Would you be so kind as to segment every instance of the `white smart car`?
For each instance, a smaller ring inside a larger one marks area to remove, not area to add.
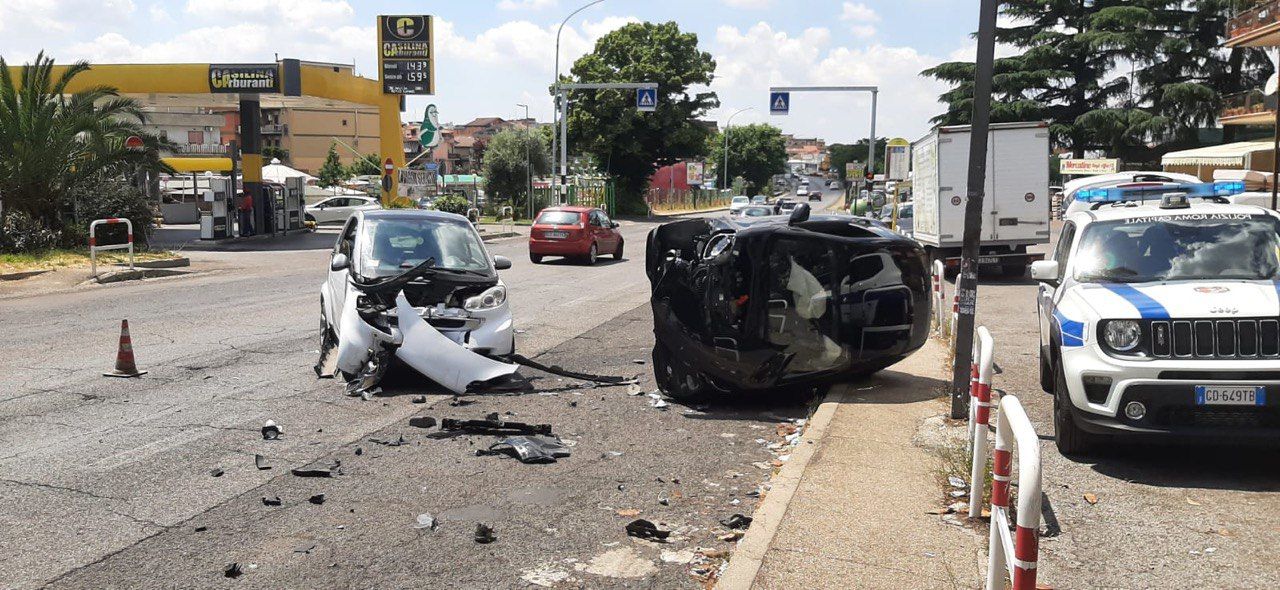
[[[322,350],[335,349],[336,367],[349,381],[360,379],[371,385],[381,379],[392,354],[422,374],[458,394],[513,373],[516,366],[490,358],[514,353],[514,333],[506,288],[496,271],[510,268],[511,261],[502,256],[490,256],[474,227],[461,215],[435,211],[404,209],[355,212],[345,225],[332,253],[328,278],[321,286]]]
[[[1127,436],[1220,437],[1280,441],[1280,215],[1260,207],[1188,200],[1186,195],[1164,196],[1160,201],[1126,202],[1123,188],[1110,194],[1117,202],[1098,201],[1091,209],[1068,214],[1051,259],[1032,263],[1031,276],[1039,282],[1040,370],[1042,387],[1054,396],[1054,422],[1058,449],[1067,455],[1097,449],[1099,441]]]
[[[738,196],[733,196],[730,203],[730,214],[735,215],[739,214],[741,210],[751,205],[751,199],[743,194]]]

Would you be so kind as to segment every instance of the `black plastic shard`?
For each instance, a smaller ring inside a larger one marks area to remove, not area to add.
[[[282,429],[272,420],[267,420],[261,430],[263,439],[266,440],[277,440],[282,433]]]
[[[312,496],[308,499],[309,502],[316,505],[322,505],[325,501],[325,494],[321,493],[322,494],[316,494]]]
[[[282,506],[282,499],[278,496],[274,497],[263,497],[262,500],[263,504],[267,506]]]
[[[492,528],[479,522],[476,527],[474,538],[476,543],[485,544],[492,543],[497,539]]]
[[[425,416],[416,417],[410,418],[409,425],[414,427],[427,429],[435,427],[437,424],[437,420],[433,417]]]
[[[570,457],[570,451],[558,438],[543,436],[517,436],[507,438],[491,445],[487,451],[482,451],[477,454],[506,454],[514,457],[527,464],[538,463],[553,463],[559,458]]]
[[[271,466],[266,464],[266,459],[260,454],[255,454],[254,457],[255,467],[259,470],[268,470],[272,468]]]
[[[645,519],[637,519],[626,525],[627,535],[643,539],[660,540],[666,540],[670,535],[670,531],[659,530],[654,523]]]
[[[440,421],[441,429],[445,431],[462,431],[469,434],[517,435],[538,435],[551,436],[553,427],[549,424],[531,424],[503,421],[497,413],[491,413],[483,420],[465,420],[445,418]]]
[[[305,468],[296,468],[291,470],[291,472],[294,476],[301,477],[333,477],[333,470],[329,468],[313,468],[309,469]]]
[[[720,524],[730,529],[743,529],[748,528],[751,524],[754,518],[739,514],[735,514],[726,519],[720,520]]]
[[[224,576],[231,579],[237,578],[244,573],[238,563],[233,562],[224,567]]]

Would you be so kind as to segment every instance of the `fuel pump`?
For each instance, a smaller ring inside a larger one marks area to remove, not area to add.
[[[285,178],[285,207],[287,223],[285,227],[289,230],[302,230],[303,216],[305,183],[302,177]]]
[[[235,210],[232,195],[230,179],[223,177],[208,177],[209,188],[203,191],[203,200],[210,205],[209,212],[202,212],[201,219],[201,239],[209,240],[230,238],[232,234],[231,218]]]

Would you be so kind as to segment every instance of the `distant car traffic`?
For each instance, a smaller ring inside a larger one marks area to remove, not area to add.
[[[801,185],[796,191],[795,193],[797,197],[808,197],[810,193],[809,192],[808,185]]]
[[[577,206],[545,208],[536,219],[531,229],[529,244],[529,253],[531,262],[540,264],[545,256],[561,256],[582,261],[589,265],[595,263],[601,254],[611,254],[615,260],[623,260],[624,238],[618,230],[619,224],[610,220],[602,209]]]
[[[751,205],[765,205],[768,201],[766,195],[757,195],[751,198]]]
[[[798,203],[797,201],[785,198],[780,198],[775,201],[774,206],[775,214],[788,214],[796,207]]]
[[[736,214],[744,208],[751,204],[750,198],[746,196],[735,196],[731,198],[730,209],[730,214]]]
[[[349,196],[337,196],[325,199],[304,208],[304,219],[318,224],[333,223],[344,224],[350,216],[357,211],[373,211],[382,209],[379,200],[371,197]]]
[[[762,217],[775,215],[774,209],[766,205],[753,205],[741,209],[736,215],[740,217]]]

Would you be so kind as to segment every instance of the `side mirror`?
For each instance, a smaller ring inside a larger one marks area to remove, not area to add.
[[[610,227],[614,229],[621,227],[619,226],[621,225],[617,222],[615,221],[610,223]]]
[[[331,271],[340,271],[349,268],[349,259],[345,254],[337,253],[332,257],[330,265]]]
[[[512,268],[512,261],[508,258],[504,256],[500,255],[494,255],[494,266],[496,270],[504,270]]]
[[[1056,282],[1059,277],[1059,262],[1051,260],[1045,260],[1041,261],[1034,261],[1031,265],[1030,271],[1032,279],[1041,282]]]
[[[810,216],[810,206],[806,203],[800,203],[795,206],[791,212],[788,223],[791,225],[795,225],[807,221]]]

